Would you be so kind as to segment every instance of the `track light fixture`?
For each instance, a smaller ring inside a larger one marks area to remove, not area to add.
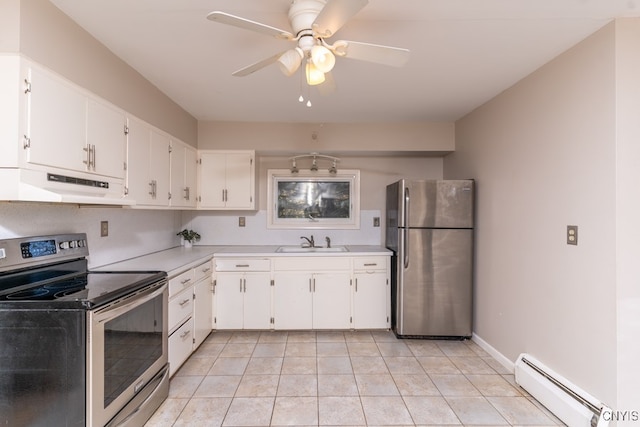
[[[316,172],[319,170],[318,165],[318,159],[323,160],[325,159],[331,161],[331,166],[327,169],[330,174],[337,174],[337,164],[340,160],[339,158],[318,153],[309,153],[289,158],[292,162],[291,171],[292,174],[298,173],[299,171],[297,164],[297,160],[305,158],[311,158],[312,162],[309,170],[312,172]]]

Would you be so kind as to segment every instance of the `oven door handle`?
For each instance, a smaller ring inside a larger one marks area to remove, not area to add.
[[[101,309],[96,310],[94,313],[94,322],[105,322],[115,318],[128,311],[153,299],[164,292],[167,289],[166,280],[162,280],[138,291],[133,295],[129,295]]]

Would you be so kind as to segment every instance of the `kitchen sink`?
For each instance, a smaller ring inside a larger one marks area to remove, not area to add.
[[[275,250],[279,253],[329,253],[344,252],[348,252],[348,248],[344,246],[326,247],[312,247],[290,246],[282,246]]]

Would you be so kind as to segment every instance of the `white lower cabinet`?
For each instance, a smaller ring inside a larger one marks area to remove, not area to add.
[[[193,349],[195,350],[206,338],[212,332],[213,302],[213,292],[211,261],[195,268],[196,272],[196,282],[193,288],[194,302],[193,310],[194,326],[194,338]],[[199,278],[198,271],[205,274]]]
[[[347,257],[284,257],[274,259],[274,329],[350,329],[350,322],[351,292],[350,286],[351,280],[351,259]]]
[[[353,313],[353,326],[356,329],[373,328],[390,328],[390,292],[389,257],[363,257],[354,259]]]
[[[215,278],[216,310],[215,323],[217,329],[271,329],[271,274],[270,259],[215,259],[215,266],[216,274]]]
[[[334,257],[302,256],[288,256],[267,258],[215,258],[215,324],[217,329],[248,329],[305,330],[388,329],[390,325],[390,265],[388,256],[338,256]]]
[[[168,325],[169,331],[168,348],[170,368],[170,376],[173,376],[195,349],[201,344],[211,331],[213,303],[212,296],[212,285],[211,281],[212,273],[211,260],[194,267],[190,268],[169,278]]]

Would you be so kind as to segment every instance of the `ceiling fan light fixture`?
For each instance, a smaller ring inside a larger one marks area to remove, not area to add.
[[[296,48],[288,50],[281,55],[278,59],[278,64],[280,68],[284,75],[288,77],[292,75],[297,71],[301,64],[303,56],[303,52],[300,48],[296,47]]]
[[[327,47],[320,45],[316,45],[312,47],[310,54],[312,61],[317,69],[324,73],[330,72],[333,68],[335,64],[335,57],[331,51]]]
[[[310,59],[306,64],[306,76],[307,84],[312,86],[321,84],[325,81],[325,77],[324,73],[317,68]]]

